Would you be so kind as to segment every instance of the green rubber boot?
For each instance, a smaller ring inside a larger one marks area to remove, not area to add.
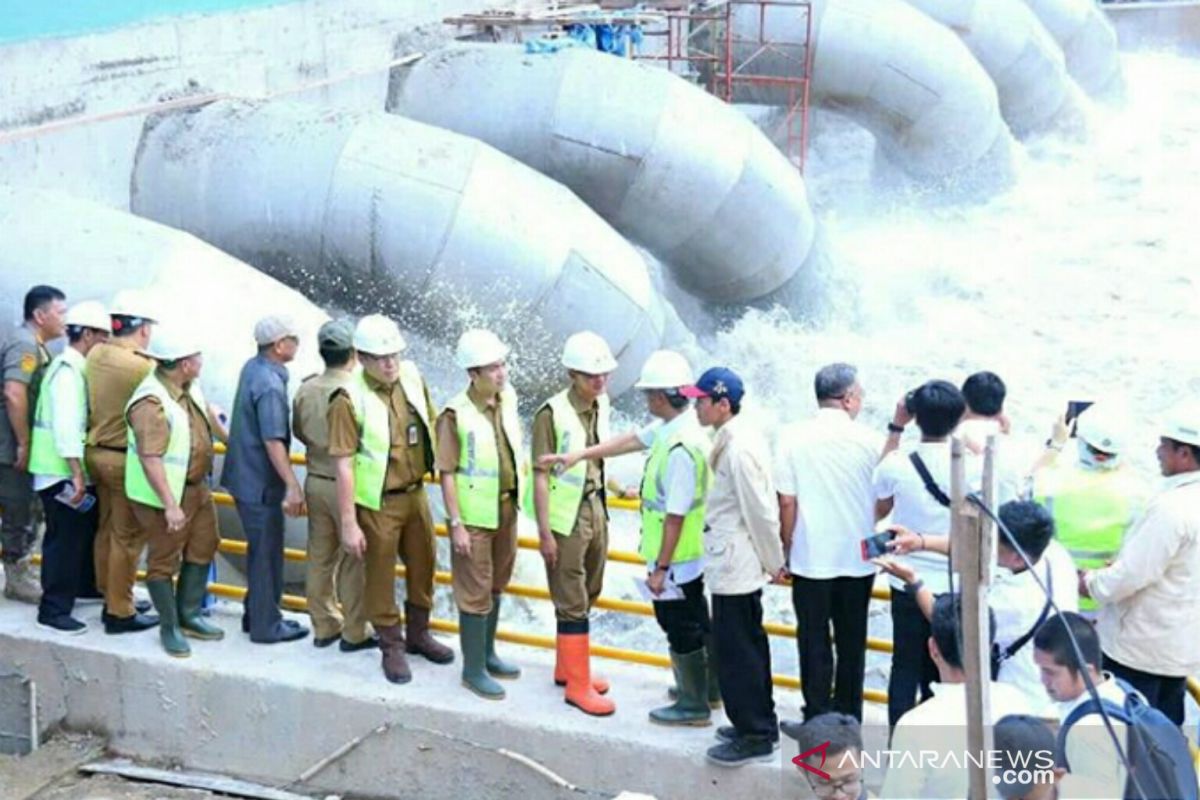
[[[495,640],[501,604],[501,595],[493,593],[493,603],[491,611],[487,616],[486,641],[486,670],[493,677],[503,679],[515,679],[520,676],[521,670],[519,666],[503,660],[495,653]]]
[[[678,675],[678,700],[671,705],[652,710],[649,714],[651,722],[662,725],[677,726],[706,726],[711,724],[711,711],[706,697],[707,687],[706,662],[705,650],[703,648],[688,654],[679,654],[672,651],[670,655],[673,667]]]
[[[487,615],[470,614],[460,612],[460,636],[463,659],[462,684],[481,697],[491,700],[502,700],[506,693],[501,685],[488,675],[486,668],[486,647],[488,620]]]
[[[178,617],[174,586],[170,580],[158,579],[145,582],[151,599],[159,615],[160,639],[163,647],[169,655],[179,658],[189,657],[191,653],[190,647],[180,628]]]
[[[208,622],[201,613],[202,602],[207,589],[208,565],[197,565],[184,562],[177,585],[177,601],[180,628],[185,636],[203,640],[219,640],[224,638],[224,631]]]

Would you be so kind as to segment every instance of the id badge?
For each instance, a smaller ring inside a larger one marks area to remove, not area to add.
[[[417,446],[419,442],[419,435],[418,426],[414,423],[410,423],[407,429],[407,442],[409,447]]]

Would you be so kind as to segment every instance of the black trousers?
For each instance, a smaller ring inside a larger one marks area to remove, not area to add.
[[[727,717],[741,736],[777,738],[778,725],[774,703],[769,643],[762,625],[762,590],[743,595],[713,595],[713,641],[717,659],[718,679]]]
[[[267,504],[238,501],[235,505],[247,540],[247,593],[244,603],[244,617],[247,621],[251,638],[268,640],[277,637],[277,625],[282,619],[280,605],[283,589],[284,514],[280,503]]]
[[[42,548],[41,582],[43,593],[38,612],[39,619],[48,621],[70,616],[73,610],[76,597],[88,589],[94,591],[95,583],[94,543],[99,519],[99,512],[93,489],[89,487],[88,492],[93,498],[93,506],[86,512],[77,511],[54,498],[70,481],[62,481],[39,492],[44,508],[46,527]]]
[[[694,580],[678,586],[685,594],[682,600],[655,601],[653,605],[655,616],[661,628],[667,636],[671,651],[678,654],[687,654],[695,652],[707,644],[711,626],[708,604],[704,592],[703,575]]]
[[[1103,669],[1110,672],[1116,677],[1124,680],[1144,695],[1151,706],[1155,707],[1177,725],[1182,726],[1185,718],[1184,708],[1185,704],[1186,677],[1170,677],[1149,673],[1126,666],[1103,654]]]
[[[891,611],[894,647],[888,687],[888,708],[889,726],[894,727],[901,716],[917,704],[918,689],[921,702],[932,696],[931,684],[939,679],[939,673],[929,653],[928,642],[931,632],[930,625],[920,610],[914,598],[905,591],[893,588],[891,594]]]
[[[792,579],[792,598],[797,621],[797,642],[804,703],[804,718],[809,719],[832,710],[851,715],[862,721],[862,714],[868,611],[874,575],[860,577],[839,577],[827,579],[811,579],[794,575]],[[834,652],[836,647],[836,681]]]

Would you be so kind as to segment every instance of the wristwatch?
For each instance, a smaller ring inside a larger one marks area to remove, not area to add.
[[[888,421],[887,428],[890,433],[898,434],[902,434],[905,430],[904,426],[896,425],[895,423]]]
[[[666,565],[666,566],[656,563],[656,567],[655,572],[662,571],[669,571],[670,565]]]
[[[451,528],[461,526],[463,522],[461,517],[455,517],[447,519],[447,526]]]
[[[924,585],[923,579],[919,578],[917,580],[905,585],[905,590],[907,593],[915,595]]]

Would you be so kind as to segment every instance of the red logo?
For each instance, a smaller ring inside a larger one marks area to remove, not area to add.
[[[823,767],[826,760],[827,750],[831,744],[830,740],[823,743],[797,755],[792,760],[793,764],[802,769],[817,775],[827,781],[831,779],[831,776],[820,768],[809,765],[805,760],[808,757],[819,752],[821,756],[821,761],[819,767]]]

